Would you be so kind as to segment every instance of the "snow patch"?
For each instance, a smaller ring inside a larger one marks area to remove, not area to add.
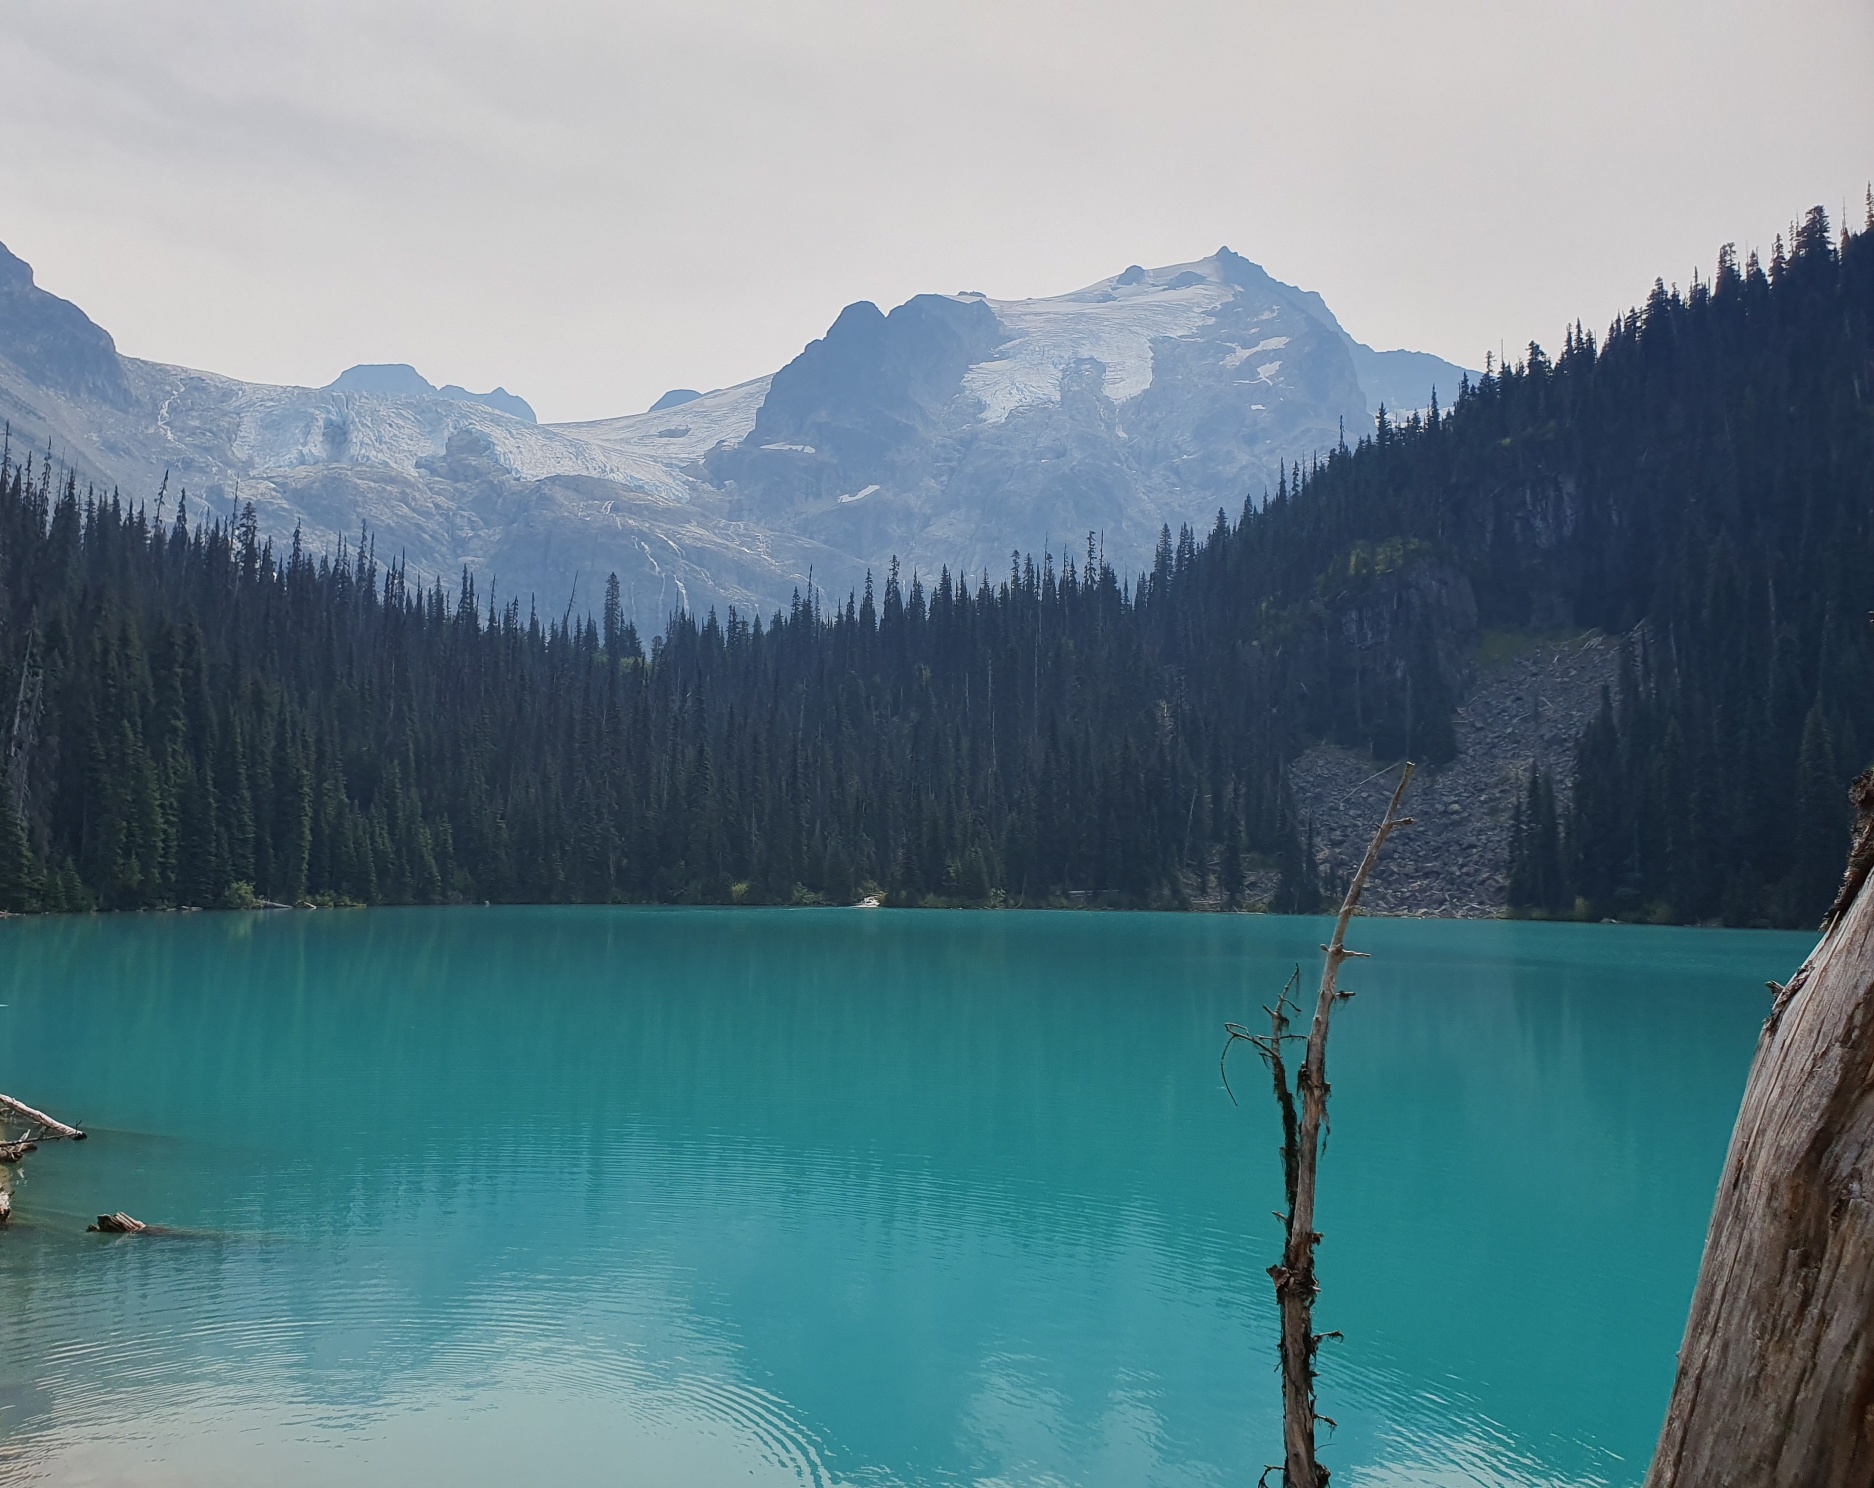
[[[720,444],[738,444],[751,432],[771,379],[765,377],[683,401],[680,415],[676,420],[668,410],[551,427],[568,435],[602,447],[652,460],[667,468],[679,468],[698,459]]]
[[[840,495],[837,499],[840,504],[847,504],[859,501],[876,492],[881,488],[879,484],[873,483],[854,493]]]
[[[532,481],[560,475],[592,476],[680,501],[689,500],[688,489],[669,463],[594,444],[556,427],[527,424],[479,405],[429,396],[408,397],[332,390],[239,384],[189,373],[183,397],[220,401],[234,420],[230,451],[258,475],[332,463],[381,467],[416,477],[428,462],[448,457],[452,440],[467,434],[470,456],[486,461],[518,479]]]
[[[159,409],[162,432],[174,441],[184,427],[227,426],[229,449],[237,464],[260,476],[331,464],[382,468],[419,478],[438,461],[466,458],[525,482],[569,475],[600,478],[657,498],[688,504],[698,479],[694,463],[717,445],[739,443],[752,429],[771,379],[763,378],[685,401],[680,424],[666,411],[575,424],[531,425],[477,404],[428,396],[404,396],[255,384],[163,364],[150,364],[176,381]]]
[[[1236,347],[1223,358],[1222,365],[1229,368],[1239,367],[1250,357],[1271,350],[1281,350],[1289,344],[1290,338],[1286,336],[1264,338],[1251,348]]]
[[[1071,364],[1091,360],[1102,364],[1104,395],[1116,404],[1138,396],[1152,384],[1154,339],[1187,339],[1213,320],[1215,311],[1237,292],[1211,276],[1208,264],[1173,266],[1136,277],[1129,272],[1067,295],[1046,299],[988,302],[1011,337],[993,358],[970,367],[962,381],[965,391],[982,402],[984,423],[999,424],[1020,408],[1060,402],[1062,376]]]

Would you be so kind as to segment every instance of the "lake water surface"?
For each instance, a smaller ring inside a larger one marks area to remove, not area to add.
[[[1325,922],[1218,916],[499,908],[0,922],[0,1089],[89,1127],[90,1142],[45,1147],[13,1178],[16,1221],[0,1238],[0,1481],[70,1484],[1252,1484],[1280,1442],[1270,1283],[1281,1183],[1267,1079],[1252,1057],[1233,1058],[1234,1108],[1217,1078],[1224,1019],[1253,1020],[1298,960],[1313,983]],[[1631,1484],[1640,1479],[1663,1408],[1713,1191],[1767,995],[1809,948],[1810,936],[1627,927],[1363,921],[1332,1046],[1333,1127],[1322,1176],[1319,1325],[1347,1335],[1325,1346],[1321,1408],[1339,1422],[1324,1456],[1340,1485]],[[118,1239],[82,1233],[89,1216],[120,1209],[185,1234]]]

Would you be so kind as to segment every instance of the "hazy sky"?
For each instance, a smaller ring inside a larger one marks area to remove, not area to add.
[[[115,334],[124,352],[259,380],[321,384],[353,361],[410,360],[437,383],[506,384],[553,420],[637,411],[668,386],[717,387],[773,370],[857,298],[889,306],[919,291],[977,289],[998,297],[1058,293],[1125,268],[1197,258],[1226,243],[1283,278],[1320,291],[1353,334],[1377,346],[1412,345],[1476,366],[1499,343],[1554,342],[1575,315],[1598,328],[1662,276],[1682,283],[1727,240],[1758,246],[1815,201],[1859,219],[1874,160],[1874,4],[1869,0],[1335,3],[918,0],[914,3],[534,0],[533,4],[0,1],[0,238]]]

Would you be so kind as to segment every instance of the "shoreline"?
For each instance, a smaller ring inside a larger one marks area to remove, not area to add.
[[[975,904],[952,902],[893,903],[888,901],[843,903],[809,902],[740,902],[720,900],[673,902],[643,900],[613,902],[506,900],[480,902],[272,905],[249,907],[207,906],[165,906],[130,909],[20,912],[0,910],[0,920],[39,921],[204,914],[265,916],[323,911],[406,911],[502,909],[818,911],[884,910],[949,913],[1078,913],[1312,919],[1332,919],[1329,908],[1306,914],[1255,908],[1230,909],[1199,903],[1176,907],[1103,902],[1054,901],[1038,903]],[[1493,914],[1361,908],[1355,917],[1376,920],[1436,921],[1454,923],[1511,923],[1814,933],[1811,927],[1756,923],[1743,925],[1644,918],[1598,918],[1513,914],[1504,909]]]

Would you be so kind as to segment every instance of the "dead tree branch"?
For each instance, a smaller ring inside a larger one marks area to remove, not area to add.
[[[1286,1226],[1288,1211],[1292,1211],[1295,1202],[1297,1121],[1296,1107],[1288,1079],[1281,1046],[1300,1037],[1289,1032],[1288,1010],[1298,1007],[1293,996],[1299,985],[1300,968],[1297,964],[1283,988],[1274,1007],[1264,1009],[1271,1019],[1271,1033],[1266,1037],[1253,1034],[1241,1024],[1225,1023],[1226,1043],[1219,1061],[1225,1090],[1235,1105],[1235,1098],[1227,1077],[1227,1058],[1235,1042],[1242,1041],[1254,1047],[1270,1069],[1274,1094],[1282,1120],[1282,1154],[1285,1183],[1285,1211],[1277,1216]]]
[[[43,707],[44,672],[35,655],[34,634],[29,630],[23,668],[9,737],[4,776],[14,815],[24,822],[27,813],[29,771]]]
[[[1312,1308],[1318,1290],[1313,1255],[1321,1237],[1313,1228],[1319,1155],[1327,1114],[1326,1050],[1332,1009],[1346,995],[1337,988],[1338,971],[1345,960],[1366,955],[1345,949],[1345,934],[1383,847],[1391,832],[1412,822],[1398,810],[1415,768],[1406,762],[1383,819],[1347,889],[1329,942],[1323,946],[1324,969],[1302,1059],[1291,1090],[1281,1045],[1296,1036],[1288,1032],[1289,989],[1298,983],[1299,967],[1271,1012],[1271,1033],[1266,1039],[1250,1035],[1238,1025],[1226,1025],[1225,1057],[1236,1039],[1251,1042],[1269,1065],[1283,1127],[1283,1158],[1287,1209],[1282,1262],[1269,1268],[1277,1298],[1281,1323],[1280,1353],[1284,1424],[1283,1488],[1324,1488],[1330,1474],[1316,1459],[1315,1427],[1318,1420],[1333,1423],[1315,1410],[1315,1356],[1322,1339],[1340,1335],[1313,1333]]]

